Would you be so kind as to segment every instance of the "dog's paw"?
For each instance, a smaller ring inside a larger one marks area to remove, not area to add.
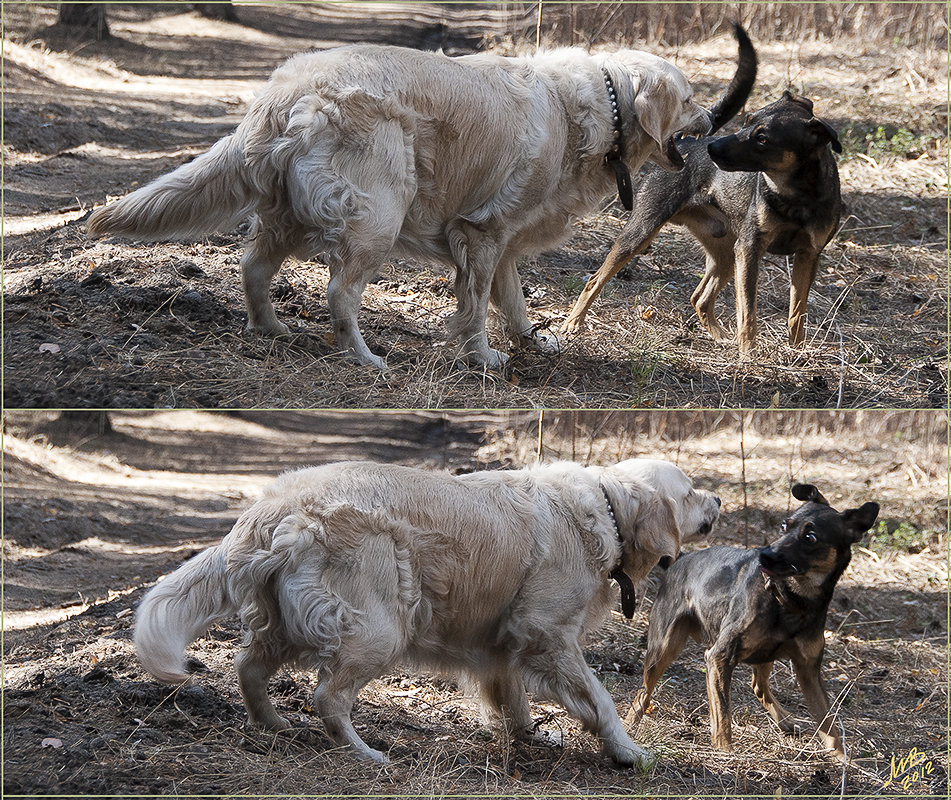
[[[388,763],[389,760],[385,754],[380,751],[364,745],[364,747],[358,747],[354,745],[352,749],[355,756],[358,760],[371,762],[383,765]]]
[[[530,346],[547,355],[558,355],[561,351],[561,344],[558,338],[552,334],[546,334],[539,331],[534,331],[529,334],[520,337],[523,345]]]
[[[374,368],[382,372],[387,369],[386,362],[383,358],[368,351],[359,354],[351,349],[348,353],[348,357],[360,365]]]
[[[656,764],[658,759],[653,753],[637,745],[632,741],[628,740],[627,742],[605,741],[602,746],[603,752],[612,759],[615,764],[621,767],[629,767],[645,772],[651,770]]]
[[[461,356],[461,360],[467,365],[475,367],[483,367],[491,370],[502,371],[509,361],[509,356],[495,349],[490,348],[483,352],[469,352],[465,353]]]
[[[277,320],[265,323],[257,323],[253,324],[250,322],[245,326],[245,331],[254,335],[267,338],[277,338],[291,335],[291,329],[285,324]]]
[[[534,746],[554,748],[560,748],[564,746],[564,739],[562,731],[548,731],[541,729],[534,729],[526,739],[529,744]]]
[[[561,325],[560,332],[567,335],[572,335],[579,334],[582,330],[583,318],[576,318],[570,317]]]

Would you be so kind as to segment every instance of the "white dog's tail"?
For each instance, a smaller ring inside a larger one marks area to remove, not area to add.
[[[229,230],[249,214],[255,204],[257,194],[243,176],[245,159],[242,142],[238,135],[234,134],[222,139],[198,157],[119,200],[94,212],[87,221],[87,233],[94,237],[112,234],[120,234],[142,239],[177,237],[209,233],[219,230]]]
[[[180,683],[189,680],[185,671],[184,654],[185,647],[204,632],[214,622],[236,612],[236,606],[230,596],[226,577],[227,555],[227,539],[221,543],[204,550],[156,585],[145,596],[138,608],[134,636],[136,653],[143,667],[158,680],[168,683]]]

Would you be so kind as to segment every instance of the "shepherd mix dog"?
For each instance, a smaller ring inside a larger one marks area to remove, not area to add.
[[[769,677],[774,660],[789,657],[823,745],[840,761],[845,757],[840,734],[829,711],[829,701],[821,675],[826,615],[837,582],[850,562],[852,546],[874,525],[880,506],[871,501],[858,508],[837,513],[814,485],[795,484],[791,494],[805,503],[782,524],[783,537],[766,548],[750,550],[719,546],[681,555],[668,569],[650,614],[643,684],[626,721],[635,725],[645,712],[658,679],[681,652],[689,636],[705,645],[706,674],[713,747],[731,750],[730,688],[733,671],[738,663],[753,664],[752,688],[757,698],[775,722],[787,733],[795,729],[792,715],[781,706],[770,690]]]
[[[683,167],[673,139],[677,132],[702,134],[711,129],[711,113],[694,102],[688,79],[675,67],[657,56],[631,50],[594,54],[572,47],[520,58],[481,54],[455,58],[398,47],[359,45],[296,55],[276,70],[236,131],[187,164],[94,213],[88,219],[89,235],[121,234],[142,239],[195,235],[230,229],[252,212],[257,216],[241,264],[249,329],[264,335],[288,334],[268,298],[269,284],[289,254],[306,260],[322,255],[331,270],[326,296],[337,345],[361,363],[383,368],[384,360],[370,351],[358,327],[357,316],[364,288],[386,260],[403,256],[454,266],[457,310],[449,325],[465,359],[497,369],[508,358],[489,346],[485,325],[490,300],[499,311],[511,339],[556,352],[558,339],[538,331],[529,320],[516,266],[517,257],[551,248],[567,236],[574,219],[595,209],[617,184],[627,194],[631,171],[649,161],[669,170]],[[735,104],[728,93],[714,110]]]
[[[526,692],[559,703],[599,739],[603,752],[620,765],[650,766],[652,758],[625,733],[613,701],[585,663],[581,637],[600,622],[613,604],[612,580],[639,582],[662,556],[676,554],[682,536],[709,532],[718,516],[719,500],[713,493],[696,489],[680,470],[667,462],[632,459],[604,469],[566,462],[520,470],[478,472],[460,476],[376,463],[347,462],[286,473],[242,516],[221,543],[202,552],[151,589],[138,608],[134,642],[140,662],[158,680],[185,683],[184,648],[217,620],[238,613],[250,632],[237,660],[238,679],[250,720],[273,731],[291,727],[275,710],[266,693],[267,681],[285,662],[320,671],[314,705],[331,739],[363,759],[384,761],[384,754],[368,746],[354,730],[349,713],[363,685],[403,664],[458,672],[478,683],[487,715],[511,735],[529,736],[534,728]]]
[[[668,223],[683,225],[698,239],[706,253],[706,271],[690,299],[702,324],[717,342],[731,338],[716,319],[713,303],[735,274],[738,349],[745,354],[753,349],[757,333],[756,301],[759,266],[765,253],[793,256],[788,317],[789,345],[797,346],[804,342],[808,295],[817,273],[819,256],[838,228],[842,207],[838,172],[833,152],[842,152],[837,133],[828,122],[814,115],[812,100],[785,92],[781,99],[751,114],[740,131],[729,136],[681,142],[686,168],[676,175],[650,168],[638,187],[632,215],[601,267],[589,280],[562,327],[569,333],[580,331],[585,315],[600,291],[633,257],[644,252],[661,229]]]

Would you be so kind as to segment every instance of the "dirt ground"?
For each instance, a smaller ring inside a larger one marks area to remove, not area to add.
[[[269,687],[280,712],[295,721],[293,733],[276,737],[247,727],[232,665],[240,637],[238,620],[216,626],[189,649],[200,678],[194,687],[176,693],[142,673],[132,651],[133,609],[152,582],[225,533],[266,482],[287,468],[362,457],[454,471],[524,465],[537,456],[607,464],[633,455],[669,458],[723,500],[723,517],[707,542],[754,546],[773,538],[790,505],[790,482],[815,482],[840,509],[876,499],[882,506],[879,527],[857,549],[830,608],[824,673],[844,726],[851,760],[844,774],[846,796],[941,795],[947,793],[947,419],[938,412],[861,412],[845,415],[706,412],[551,413],[534,412],[113,412],[113,432],[105,437],[65,438],[50,412],[7,412],[4,425],[3,656],[3,786],[5,794],[110,795],[344,794],[436,797],[487,794],[515,797],[635,795],[839,795],[842,770],[820,752],[788,665],[776,665],[775,692],[803,723],[804,735],[786,736],[774,728],[747,688],[749,669],[740,667],[733,687],[735,753],[723,754],[710,748],[701,649],[691,644],[667,674],[636,737],[660,755],[659,765],[646,776],[612,768],[601,760],[594,742],[558,707],[534,703],[532,713],[543,729],[563,735],[564,747],[535,747],[501,741],[482,727],[476,705],[452,677],[401,672],[376,679],[363,692],[353,715],[358,731],[373,745],[390,752],[387,767],[360,765],[330,747],[309,704],[317,676],[288,669],[280,671]],[[639,591],[637,613],[630,623],[616,612],[587,644],[586,657],[624,714],[640,681],[640,658],[653,588]],[[905,775],[886,786],[891,768],[915,750],[932,770],[901,787]]]
[[[698,245],[679,228],[663,232],[646,256],[620,274],[591,311],[589,330],[568,340],[557,357],[519,350],[504,375],[459,368],[445,339],[444,317],[455,307],[446,270],[398,261],[384,266],[365,296],[361,320],[371,348],[387,357],[390,369],[382,376],[341,359],[328,337],[325,265],[314,263],[287,265],[272,287],[279,315],[298,332],[290,341],[261,340],[242,334],[245,317],[237,267],[245,228],[186,243],[133,244],[121,239],[90,242],[82,231],[88,211],[190,159],[237,124],[249,99],[275,66],[294,51],[360,40],[469,52],[488,44],[504,51],[532,25],[505,15],[506,4],[352,5],[308,4],[239,6],[242,24],[207,20],[173,5],[109,4],[113,42],[79,46],[45,32],[55,18],[55,4],[4,3],[4,399],[6,407],[299,407],[474,408],[683,406],[944,407],[946,398],[947,315],[944,222],[946,186],[946,67],[941,50],[905,47],[900,41],[757,41],[762,69],[750,107],[759,107],[788,87],[814,98],[818,113],[840,130],[845,148],[840,164],[847,213],[840,233],[827,249],[811,299],[808,343],[799,351],[786,347],[784,325],[789,267],[784,258],[767,257],[760,277],[761,346],[749,362],[739,363],[734,346],[714,343],[699,327],[687,301],[704,263]],[[588,275],[598,267],[624,222],[624,213],[612,203],[581,223],[564,247],[520,264],[532,318],[557,330]],[[684,69],[704,103],[719,95],[733,71],[735,44],[722,36],[678,49],[649,45]],[[732,289],[721,298],[724,319],[732,320]]]

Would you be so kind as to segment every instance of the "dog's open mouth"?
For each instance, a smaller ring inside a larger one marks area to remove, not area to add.
[[[676,146],[676,140],[683,137],[683,132],[680,131],[668,138],[665,143],[664,149],[665,155],[672,168],[677,171],[682,170],[685,164],[684,160]]]

